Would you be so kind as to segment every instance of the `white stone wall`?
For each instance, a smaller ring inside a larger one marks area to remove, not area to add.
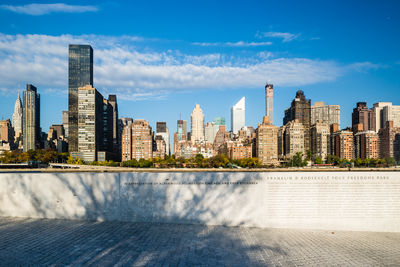
[[[270,173],[248,172],[187,172],[141,173],[0,173],[0,216],[105,220],[184,223],[195,223],[217,225],[338,230],[400,232],[400,172],[278,172]]]

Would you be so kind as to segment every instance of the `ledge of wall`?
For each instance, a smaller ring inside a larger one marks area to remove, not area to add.
[[[44,218],[54,218],[143,222],[191,223],[215,225],[336,230],[400,232],[400,172],[394,172],[333,172],[281,172],[277,173],[255,172],[147,172],[95,173],[79,172],[77,173],[0,173],[0,216]]]

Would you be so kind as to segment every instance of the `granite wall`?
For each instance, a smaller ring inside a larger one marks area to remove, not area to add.
[[[96,220],[146,222],[189,223],[217,225],[339,230],[400,232],[400,172],[275,172],[271,173],[251,172],[199,172],[105,173],[0,173],[0,216]]]

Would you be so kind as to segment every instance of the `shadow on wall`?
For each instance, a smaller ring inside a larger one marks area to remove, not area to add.
[[[36,173],[0,174],[0,216],[97,220],[103,221],[160,222],[239,226],[244,225],[257,226],[257,221],[264,218],[256,218],[257,210],[264,205],[262,196],[263,191],[257,184],[262,178],[258,173],[236,173],[232,176],[228,173],[203,172],[203,173],[59,173]]]
[[[262,253],[265,248],[261,248],[254,238],[242,235],[225,227],[207,227],[192,225],[183,226],[178,224],[251,225],[255,210],[264,204],[261,197],[254,197],[254,194],[263,194],[262,190],[254,184],[262,179],[257,173],[235,173],[234,177],[223,173],[199,173],[104,173],[0,174],[0,216],[43,218],[75,219],[107,221],[150,222],[153,224],[133,224],[118,222],[113,222],[114,232],[102,242],[101,246],[94,244],[84,244],[89,247],[94,246],[86,256],[76,254],[74,259],[73,244],[69,245],[72,251],[65,251],[65,262],[78,263],[84,258],[87,264],[99,264],[116,253],[121,254],[120,250],[137,243],[137,245],[120,257],[121,264],[139,263],[143,261],[151,265],[167,258],[173,262],[179,262],[185,250],[194,256],[184,258],[185,265],[195,265],[202,257],[208,258],[211,265],[241,265],[245,262],[252,266],[258,265],[253,253]],[[147,235],[157,239],[152,245],[141,248],[141,244]],[[287,253],[273,242],[268,247],[271,251],[283,255]],[[18,225],[9,225],[0,231],[18,231]],[[106,226],[111,223],[88,223],[95,227]],[[35,228],[41,223],[28,221],[24,224],[32,223]],[[175,247],[168,246],[169,241],[173,243]],[[158,222],[175,224],[154,224]],[[55,244],[48,243],[49,249]],[[79,234],[85,236],[86,231]],[[257,198],[261,202],[254,202]],[[87,240],[94,239],[88,236]]]

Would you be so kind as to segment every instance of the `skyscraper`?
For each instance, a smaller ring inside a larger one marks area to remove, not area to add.
[[[68,128],[69,130],[68,123],[68,111],[62,111],[62,124],[64,128],[65,138],[68,139],[68,132],[69,134]]]
[[[177,122],[177,126],[178,140],[181,141],[184,139],[186,140],[187,138],[187,121],[185,120],[178,120]]]
[[[68,124],[68,131],[69,151],[74,152],[78,151],[78,88],[84,86],[89,85],[93,86],[93,48],[89,45],[77,45],[69,44],[69,55],[68,59],[69,63],[68,74],[68,117],[69,115]]]
[[[196,104],[195,107],[192,112],[191,117],[191,140],[193,144],[196,142],[204,141],[204,115],[201,108],[199,104]]]
[[[304,92],[301,90],[296,91],[296,96],[291,103],[291,107],[285,110],[285,115],[283,121],[284,126],[289,122],[297,119],[299,123],[303,124],[304,130],[304,150],[307,151],[311,149],[310,142],[310,137],[311,115],[311,100],[305,98]]]
[[[358,102],[356,108],[353,109],[352,118],[352,122],[353,132],[357,131],[354,129],[358,129],[357,125],[360,124],[362,125],[362,131],[375,131],[376,129],[376,120],[374,112],[374,110],[368,108],[366,102]]]
[[[37,88],[31,84],[27,84],[26,91],[23,92],[23,151],[25,152],[32,149],[33,150],[41,148],[41,139],[40,116],[40,96],[37,92]]]
[[[324,102],[315,102],[313,106],[311,106],[311,126],[317,123],[318,122],[327,124],[329,126],[335,123],[338,124],[338,125],[340,129],[340,106],[338,105],[324,105]]]
[[[245,97],[242,97],[231,109],[231,131],[235,134],[237,134],[240,129],[245,126]]]
[[[266,116],[268,116],[271,124],[273,124],[273,85],[267,83],[265,87],[266,103]]]
[[[16,140],[22,133],[22,127],[23,113],[23,109],[20,97],[19,90],[18,92],[17,99],[15,103],[14,110],[14,112],[12,116],[12,123],[14,130]]]

